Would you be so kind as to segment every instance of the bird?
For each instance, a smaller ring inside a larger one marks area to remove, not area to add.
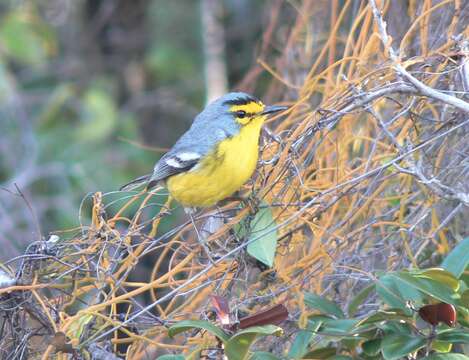
[[[153,172],[135,179],[120,188],[124,191],[134,190],[145,183],[145,192],[160,184],[165,184],[171,196],[186,209],[202,208],[212,206],[236,193],[252,176],[256,168],[259,155],[259,142],[262,125],[269,116],[289,109],[285,106],[266,106],[258,98],[243,92],[233,92],[225,94],[207,105],[203,111],[196,116],[189,130],[184,133],[168,152],[161,157],[154,167]]]

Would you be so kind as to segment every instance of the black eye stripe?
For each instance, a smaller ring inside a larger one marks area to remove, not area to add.
[[[232,113],[236,116],[236,117],[241,118],[251,117],[257,114],[253,113],[247,113],[247,112],[243,110],[239,110]]]

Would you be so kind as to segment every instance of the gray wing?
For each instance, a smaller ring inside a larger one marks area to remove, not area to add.
[[[157,182],[165,179],[173,175],[188,171],[198,164],[200,159],[202,158],[215,148],[218,143],[223,140],[234,135],[238,129],[235,126],[233,129],[219,126],[223,123],[219,119],[203,112],[196,118],[191,127],[175,144],[172,149],[161,158],[154,167],[154,171],[149,180],[148,188],[155,186]],[[218,123],[213,123],[213,121],[218,121]]]
[[[153,173],[149,181],[149,187],[152,187],[151,184],[167,178],[170,176],[180,173],[188,171],[198,163],[200,159],[204,154],[193,150],[185,150],[177,151],[171,150],[160,159],[155,166]]]

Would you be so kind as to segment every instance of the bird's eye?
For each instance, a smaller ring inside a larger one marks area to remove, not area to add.
[[[242,110],[236,112],[236,116],[239,118],[244,118],[246,116],[246,112]]]

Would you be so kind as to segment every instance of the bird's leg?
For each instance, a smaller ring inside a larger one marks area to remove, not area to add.
[[[252,192],[251,195],[246,198],[243,198],[242,202],[244,206],[248,208],[249,210],[250,215],[254,215],[253,216],[259,211],[259,205],[260,201]]]
[[[252,192],[248,197],[240,195],[240,192],[236,192],[235,194],[225,199],[225,200],[230,201],[238,201],[242,203],[244,208],[245,207],[249,208],[249,214],[254,215],[258,212],[259,208],[259,202],[260,204],[259,198],[258,200]]]
[[[196,225],[193,215],[195,213],[195,209],[193,208],[184,208],[185,212],[189,215],[191,222],[193,226],[199,243],[202,247],[207,257],[212,264],[214,264],[214,261],[210,254],[210,250],[207,245],[205,239],[200,234]]]

